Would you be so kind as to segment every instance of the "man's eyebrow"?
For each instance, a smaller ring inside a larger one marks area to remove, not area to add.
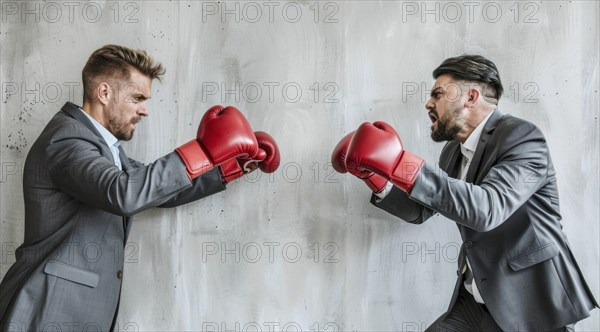
[[[146,100],[151,98],[151,96],[147,96],[142,93],[137,93],[133,95],[136,99],[137,98]]]
[[[435,94],[439,91],[436,91],[442,88],[438,86],[438,87],[435,88],[431,90],[430,94],[433,98],[434,94]]]

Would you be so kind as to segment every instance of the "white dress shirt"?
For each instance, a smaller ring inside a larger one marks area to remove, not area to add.
[[[373,193],[378,197],[376,200],[378,202],[380,201],[387,196],[393,187],[393,184],[389,181],[387,181],[385,186],[378,192]]]
[[[120,145],[120,141],[111,133],[103,126],[87,113],[80,108],[79,108],[81,112],[87,116],[110,148],[113,156],[114,163],[118,168],[122,170],[122,168],[119,149]]]

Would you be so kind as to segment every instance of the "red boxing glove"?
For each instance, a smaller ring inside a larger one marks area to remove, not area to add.
[[[335,147],[332,154],[331,159],[333,167],[337,172],[342,173],[347,173],[348,171],[346,167],[346,157],[348,148],[355,133],[355,130],[342,138],[339,142]],[[367,185],[373,192],[380,192],[385,186],[388,181],[384,178],[371,172],[368,174],[362,174],[366,177],[360,177]]]
[[[367,122],[362,124],[356,131],[348,149],[346,160],[346,166],[348,171],[357,177],[364,178],[372,172],[374,172],[388,179],[395,185],[406,192],[410,191],[424,163],[423,159],[407,151],[403,150],[402,143],[396,131],[389,124],[379,121],[372,124]]]
[[[221,169],[224,182],[228,183],[242,176],[243,175],[253,171],[257,168],[259,168],[266,173],[272,173],[276,171],[280,163],[280,156],[279,149],[274,139],[268,134],[262,131],[258,131],[254,133],[258,143],[259,153],[254,158],[250,159],[238,158],[229,160],[221,165]]]
[[[246,119],[240,111],[233,107],[229,106],[224,108],[219,104],[210,108],[204,115],[198,128],[196,139],[192,140],[176,149],[176,151],[185,163],[188,176],[191,180],[210,170],[215,166],[235,157],[250,158],[254,158],[258,152],[258,144],[250,126]]]
[[[258,163],[258,167],[265,173],[271,173],[275,172],[278,168],[280,164],[280,154],[278,146],[273,137],[266,133],[267,132],[257,131],[255,134],[258,143],[259,149],[263,150],[266,154],[265,158]]]

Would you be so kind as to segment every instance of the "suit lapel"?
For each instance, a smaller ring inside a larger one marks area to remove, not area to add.
[[[101,135],[90,120],[84,115],[78,106],[70,102],[68,102],[60,109],[83,124],[95,134],[104,144],[104,145],[108,146]]]
[[[500,119],[504,114],[497,110],[496,109],[487,122],[482,132],[474,155],[469,168],[467,174],[465,181],[471,183],[473,183],[475,179],[481,168],[481,160],[486,148],[488,142],[492,133]],[[460,148],[459,151],[460,154]]]
[[[460,145],[454,143],[456,142],[451,142],[452,146],[448,147],[447,157],[442,160],[443,165],[443,169],[450,177],[457,178],[460,170],[460,158],[462,155],[460,149]]]
[[[100,133],[86,115],[82,113],[82,112],[78,106],[70,102],[68,102],[60,109],[80,122],[84,125],[96,135],[99,141],[103,146],[107,148],[107,152],[109,152],[104,154],[114,162],[114,158],[112,153],[108,144]]]
[[[119,144],[119,155],[123,169],[126,173],[131,167],[131,163],[130,165],[129,159],[123,149]],[[131,229],[131,224],[132,219],[128,217],[123,217],[123,224],[125,236],[124,239],[124,245],[125,245]]]
[[[465,182],[473,183],[482,168],[481,162],[488,142],[492,133],[500,119],[505,115],[496,109],[487,122],[482,132],[474,155],[468,170]],[[457,223],[460,232],[463,239],[467,237],[466,232],[470,229]],[[459,256],[459,269],[461,269],[464,262],[465,253],[462,247]],[[457,153],[461,158],[459,158],[459,165],[462,158],[462,154],[460,150],[460,145],[457,144]],[[456,168],[460,170],[460,165]],[[460,174],[458,172],[454,174]]]
[[[454,150],[450,159],[450,162],[449,167],[452,167],[450,176],[454,178],[458,178],[459,176],[460,171],[461,167],[462,155],[459,144],[457,145]]]
[[[126,171],[130,168],[131,168],[131,163],[130,165],[129,159],[125,153],[121,145],[119,145],[119,155],[121,163],[122,167],[123,165],[123,170]]]
[[[113,156],[111,152],[110,153],[110,148],[102,136],[91,122],[80,110],[78,106],[70,102],[68,102],[60,109],[80,122],[84,125],[95,134],[101,143],[109,149],[107,154],[112,160]],[[119,146],[119,155],[123,168],[126,172],[131,166],[128,158],[121,146]],[[131,218],[127,217],[123,217],[124,243],[125,246],[131,227]]]
[[[487,122],[481,134],[474,156],[468,169],[466,177],[464,181],[472,184],[481,167],[481,160],[492,132],[495,128],[498,121],[503,115],[499,110],[495,110]],[[463,270],[466,264],[466,252],[463,245],[461,247],[458,260],[458,272],[462,274],[464,270]],[[468,238],[467,232],[471,229],[457,223],[462,240]],[[462,162],[462,154],[459,143],[456,155],[461,156],[458,160]],[[456,169],[460,169],[459,165]],[[455,175],[460,173],[456,172]]]

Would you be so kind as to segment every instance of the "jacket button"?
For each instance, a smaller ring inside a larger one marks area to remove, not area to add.
[[[122,271],[118,271],[117,273],[117,277],[118,279],[122,279],[123,274]]]
[[[471,241],[466,241],[464,244],[465,248],[469,249],[470,248],[473,246],[473,242]]]

